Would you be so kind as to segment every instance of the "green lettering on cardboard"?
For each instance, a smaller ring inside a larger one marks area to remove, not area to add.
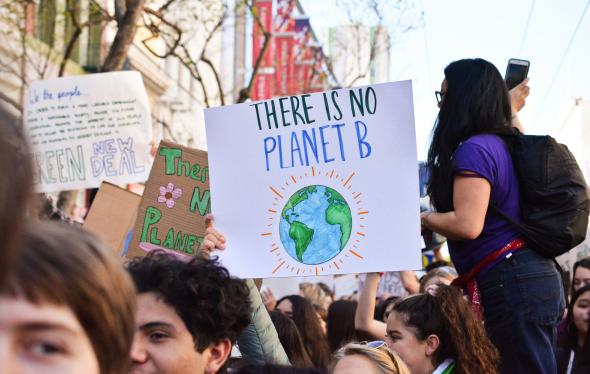
[[[206,181],[208,172],[208,167],[204,167],[202,170],[201,178],[201,182],[204,183]]]
[[[183,237],[183,233],[180,231],[178,231],[176,235],[176,238],[174,244],[174,248],[176,251],[183,252],[183,243],[184,245]],[[186,234],[184,234],[184,237],[186,237]]]
[[[179,160],[178,165],[177,175],[180,176],[184,175],[185,176],[189,176],[191,166],[190,163],[191,162]]]
[[[171,227],[167,232],[166,236],[163,246],[169,249],[173,249],[174,247],[174,231]]]
[[[165,157],[165,171],[166,175],[170,175],[174,174],[175,168],[175,159],[182,157],[182,150],[178,148],[160,148],[159,153],[160,155]]]
[[[196,236],[191,234],[188,239],[187,245],[186,248],[186,253],[192,255],[194,254],[194,245],[196,240]]]
[[[154,225],[154,224],[158,223],[161,218],[161,213],[158,209],[154,207],[149,206],[147,207],[141,234],[141,242],[148,242],[148,233],[150,226]],[[149,242],[153,244],[160,244],[160,242],[157,238],[157,228],[153,228],[151,237]],[[153,235],[155,231],[156,235]]]
[[[211,212],[210,199],[210,190],[205,190],[201,196],[200,189],[197,185],[194,190],[191,200],[189,208],[190,212],[194,212],[198,208],[200,216],[204,216],[206,214]]]
[[[198,248],[200,249],[203,242],[204,241],[204,237],[201,236],[197,236],[197,240],[196,238],[198,244]]]
[[[200,171],[200,165],[196,164],[194,164],[191,169],[190,173],[190,177],[195,180],[198,180],[198,175]]]

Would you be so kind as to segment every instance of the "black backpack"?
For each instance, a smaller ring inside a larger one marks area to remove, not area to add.
[[[554,258],[568,251],[583,241],[587,234],[590,203],[584,176],[574,157],[567,147],[549,136],[524,135],[517,131],[511,135],[501,135],[510,152],[520,185],[521,223],[517,223],[494,205],[490,204],[492,210],[508,221],[519,230],[527,241],[528,245],[547,258]]]

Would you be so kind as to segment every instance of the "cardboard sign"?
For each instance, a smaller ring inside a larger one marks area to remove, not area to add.
[[[147,179],[151,163],[149,142],[152,138],[151,117],[147,97],[140,73],[128,71],[51,79],[33,82],[29,88],[24,119],[33,150],[36,169],[36,188],[38,192],[49,192],[98,187],[104,180],[119,184],[143,182]]]
[[[131,258],[144,255],[148,252],[158,249],[175,255],[183,259],[188,259],[197,254],[205,233],[205,215],[211,211],[209,184],[209,171],[206,152],[185,147],[170,142],[162,141],[159,146],[141,202],[137,215],[133,237],[126,257]]]
[[[141,198],[142,197],[136,194],[109,183],[103,182],[96,196],[84,223],[83,227],[96,235],[109,245],[118,256],[120,256],[124,248],[130,232],[133,228]]]
[[[418,172],[411,81],[399,82],[280,98],[265,101],[206,109],[205,116],[211,174],[211,185],[217,228],[228,237],[228,250],[220,253],[220,258],[232,273],[241,277],[265,278],[270,277],[321,275],[421,269]]]

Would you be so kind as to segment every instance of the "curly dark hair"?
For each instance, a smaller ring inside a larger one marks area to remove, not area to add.
[[[395,303],[392,311],[404,319],[406,325],[413,330],[417,340],[424,341],[431,335],[439,336],[440,344],[433,357],[433,363],[435,367],[448,358],[454,359],[456,363],[456,373],[461,374],[475,373],[490,374],[496,374],[500,355],[487,336],[482,323],[477,319],[470,306],[457,289],[440,284],[434,297],[430,293],[414,295],[406,298]]]
[[[170,255],[155,251],[144,257],[134,259],[127,264],[127,268],[137,289],[138,294],[152,292],[158,295],[165,303],[174,308],[176,312],[183,321],[194,340],[197,351],[201,352],[211,344],[227,338],[234,344],[238,336],[248,325],[251,319],[251,307],[249,297],[249,290],[244,281],[231,277],[227,269],[219,265],[216,259],[209,260],[195,258],[188,262],[184,262]]]

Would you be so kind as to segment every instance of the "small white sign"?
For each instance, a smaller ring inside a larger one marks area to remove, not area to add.
[[[25,115],[25,123],[34,153],[34,161],[36,168],[36,191],[47,192],[98,187],[104,181],[119,184],[143,182],[147,179],[151,164],[149,144],[152,138],[151,116],[147,97],[140,73],[127,71],[51,79],[33,82],[28,91]]]
[[[421,269],[420,243],[418,162],[417,157],[411,81],[398,82],[272,99],[265,101],[207,109],[205,115],[209,155],[212,206],[218,229],[228,237],[228,250],[220,253],[220,258],[232,273],[241,277],[256,278],[321,275]]]

